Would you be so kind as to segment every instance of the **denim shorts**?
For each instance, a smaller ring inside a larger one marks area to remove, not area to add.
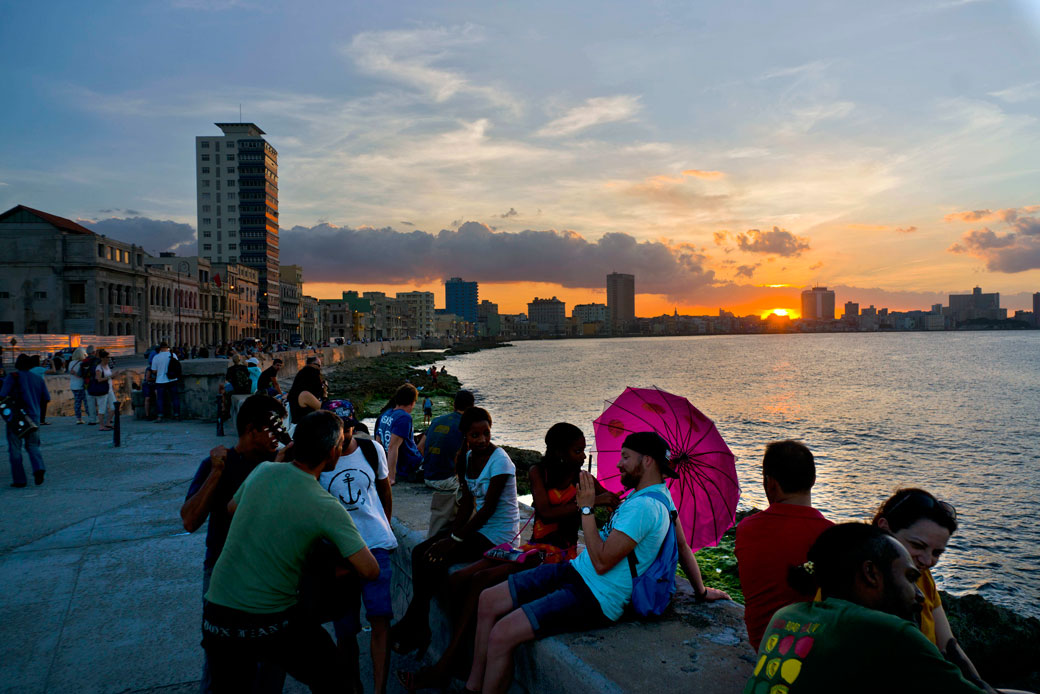
[[[536,637],[541,638],[557,634],[596,628],[612,623],[604,615],[598,601],[581,577],[568,561],[564,563],[548,564],[508,576],[508,585],[514,608],[522,609],[530,622]]]
[[[384,617],[392,619],[393,611],[391,590],[392,582],[392,564],[389,550],[383,549],[372,549],[371,553],[378,562],[380,570],[379,576],[371,581],[365,581],[361,583],[361,589],[360,600],[353,603],[347,614],[334,622],[334,628],[337,640],[344,637],[353,637],[361,631],[360,610],[360,602],[364,603],[366,617]]]

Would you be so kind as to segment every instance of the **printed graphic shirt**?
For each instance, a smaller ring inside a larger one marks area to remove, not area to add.
[[[676,510],[667,486],[663,483],[630,493],[600,532],[601,539],[605,542],[612,531],[620,531],[636,542],[637,574],[643,574],[656,558],[667,533],[670,520],[669,512]],[[604,574],[598,574],[586,550],[571,563],[597,599],[605,616],[614,621],[622,616],[624,608],[631,600],[632,580],[629,562],[626,557]],[[667,509],[659,500],[645,496],[653,490],[668,498],[669,505]]]
[[[397,467],[397,475],[406,476],[418,468],[422,459],[415,442],[414,438],[411,414],[404,410],[395,408],[384,413],[380,418],[377,429],[377,434],[384,449],[388,451],[390,447],[391,435],[397,435],[403,439],[398,451]]]
[[[366,458],[360,446],[352,453],[341,457],[333,471],[322,473],[319,478],[320,485],[342,503],[349,513],[369,549],[394,550],[398,544],[382,506],[374,481],[387,479],[388,467],[386,457],[381,444],[372,441],[378,457],[378,471],[374,470]]]
[[[963,678],[958,668],[944,658],[911,621],[841,600],[829,598],[818,602],[798,603],[782,608],[772,617],[763,637],[753,674],[743,689],[744,694],[798,694],[825,693],[876,694],[880,692],[941,692],[945,694],[978,693],[984,691]]]

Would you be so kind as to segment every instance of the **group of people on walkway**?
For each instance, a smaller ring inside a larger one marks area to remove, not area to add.
[[[371,628],[372,687],[384,693],[391,675],[391,653],[423,655],[431,643],[430,606],[435,596],[443,594],[453,624],[448,645],[434,664],[418,670],[399,670],[395,677],[409,690],[447,687],[454,676],[464,678],[466,691],[506,692],[512,682],[514,650],[522,643],[560,633],[606,627],[643,606],[632,588],[672,551],[671,577],[681,566],[699,602],[728,599],[727,593],[706,586],[677,515],[666,481],[678,476],[666,442],[654,432],[637,432],[624,439],[618,470],[627,495],[622,499],[602,487],[585,469],[587,442],[579,426],[561,421],[546,431],[544,455],[527,473],[533,499],[530,538],[523,541],[515,464],[492,437],[492,416],[466,390],[456,394],[453,411],[436,418],[416,441],[410,421],[419,393],[407,383],[379,418],[372,438],[348,401],[328,399],[318,362],[302,368],[284,404],[264,391],[246,398],[234,417],[239,439],[233,449],[215,448],[199,467],[180,510],[185,529],[195,531],[208,519],[202,605],[203,690],[217,692],[280,691],[286,672],[316,691],[364,691],[359,662],[362,605]],[[741,521],[736,544],[748,637],[759,653],[745,692],[918,691],[991,692],[953,636],[930,571],[958,526],[954,509],[922,489],[902,489],[884,503],[871,523],[830,523],[810,502],[816,474],[812,453],[801,443],[786,440],[768,445],[763,460],[763,483],[770,507]],[[395,623],[393,598],[403,579],[394,576],[393,485],[407,477],[432,488],[429,536],[411,551],[410,603]],[[291,444],[279,448],[280,426],[287,417],[295,425]],[[597,508],[609,516],[599,528]],[[335,640],[321,625],[332,621]]]

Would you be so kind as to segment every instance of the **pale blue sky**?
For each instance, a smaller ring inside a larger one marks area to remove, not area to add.
[[[195,224],[193,136],[218,133],[213,122],[243,119],[259,124],[279,151],[282,226],[369,226],[434,232],[473,220],[503,231],[571,229],[592,242],[610,232],[692,246],[719,282],[804,284],[810,281],[910,291],[960,290],[976,283],[1007,293],[1040,290],[1040,237],[1031,225],[1040,194],[1040,15],[1035,2],[921,0],[890,2],[554,2],[292,3],[185,0],[178,2],[0,2],[0,208],[22,203],[75,219],[138,216]],[[754,252],[737,234],[775,228],[805,240],[812,250],[793,256]],[[946,221],[945,216],[969,210],[992,210],[971,221]]]

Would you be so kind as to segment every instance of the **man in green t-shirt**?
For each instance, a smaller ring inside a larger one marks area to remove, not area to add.
[[[297,589],[307,556],[318,541],[328,540],[363,579],[370,580],[379,576],[379,564],[364,544],[346,508],[321,487],[317,479],[321,472],[332,470],[341,455],[344,438],[341,419],[330,412],[314,412],[299,422],[295,431],[292,463],[261,463],[238,489],[227,509],[234,514],[225,544],[213,570],[203,615],[203,646],[208,655],[214,693],[249,691],[259,662],[272,661],[316,692],[342,690],[343,673],[339,671],[334,641],[320,625],[302,618],[297,607]]]
[[[761,642],[753,674],[744,688],[744,694],[876,693],[881,692],[980,694],[985,691],[964,679],[957,667],[947,661],[911,620],[921,609],[924,599],[914,583],[920,575],[906,549],[896,540],[874,527],[860,523],[844,523],[824,530],[808,552],[809,562],[794,571],[795,587],[809,594],[819,587],[823,600],[792,604],[777,611],[771,619]]]

